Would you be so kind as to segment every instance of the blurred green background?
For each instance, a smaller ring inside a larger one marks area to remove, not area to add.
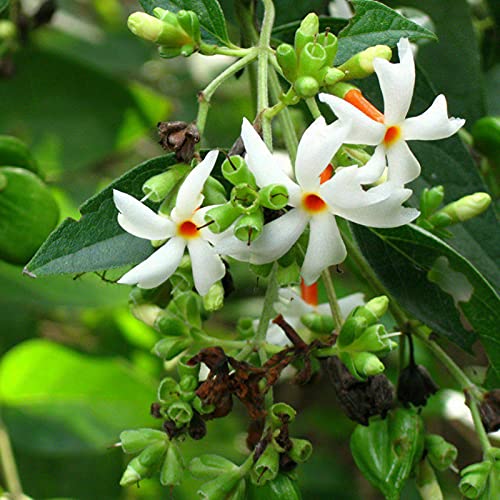
[[[128,458],[118,449],[110,447],[123,429],[157,425],[149,413],[158,380],[165,372],[161,362],[149,352],[158,335],[133,318],[127,308],[128,287],[114,286],[93,275],[32,280],[21,274],[21,268],[0,262],[0,410],[13,444],[25,493],[34,498],[110,499],[194,498],[198,483],[193,480],[173,491],[161,490],[157,481],[143,481],[139,487],[120,488],[118,482]],[[229,61],[196,55],[188,59],[160,60],[153,47],[133,37],[126,29],[126,16],[140,6],[132,0],[61,0],[51,24],[32,32],[12,57],[13,72],[0,78],[0,133],[14,135],[29,143],[60,206],[61,216],[79,218],[77,206],[120,174],[146,159],[162,154],[154,127],[159,120],[193,120],[196,114],[196,95]],[[470,124],[483,115],[500,113],[497,91],[500,77],[497,49],[498,35],[492,15],[499,15],[496,3],[459,0],[408,1],[401,3],[430,13],[441,42],[422,47],[418,58],[437,87],[449,97],[451,115],[465,116]],[[363,499],[379,498],[357,470],[350,455],[347,438],[354,426],[339,410],[330,383],[324,378],[303,389],[284,383],[277,389],[277,397],[294,405],[301,413],[292,428],[294,434],[311,439],[316,449],[311,461],[300,468],[300,482],[305,499]],[[242,116],[252,117],[253,110],[247,78],[245,73],[215,96],[204,142],[209,146],[229,147],[238,136]],[[247,422],[244,410],[239,406],[229,418],[208,423],[208,435],[201,443],[186,442],[187,454],[218,453],[240,462],[245,455],[244,438]],[[433,397],[426,411],[429,427],[458,446],[463,464],[480,457],[471,429],[458,418],[442,420],[449,394],[442,392]],[[240,311],[249,314],[263,290],[243,265],[234,271],[239,290],[227,312],[216,315],[211,328],[219,332],[230,332]],[[329,1],[293,2],[277,0],[279,23],[295,20],[312,9],[327,15]],[[347,263],[338,292],[342,296],[366,288]],[[419,362],[427,365],[440,385],[453,387],[452,383],[427,354],[420,351]],[[439,476],[449,499],[453,497],[457,477],[450,472]],[[467,80],[452,78],[446,64],[460,64]],[[296,111],[297,127],[303,126],[309,118]],[[27,12],[32,12],[40,2],[22,2]],[[410,484],[403,498],[417,498]],[[224,1],[223,5],[231,15],[232,1]],[[457,360],[471,361],[456,349]],[[234,40],[238,40],[237,27],[230,26]],[[464,92],[470,94],[465,105],[462,99]]]

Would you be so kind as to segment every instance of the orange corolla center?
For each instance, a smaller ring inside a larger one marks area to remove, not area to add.
[[[196,224],[190,220],[187,220],[178,225],[178,234],[183,237],[186,238],[194,238],[198,236],[199,235],[199,231]]]
[[[310,285],[305,284],[304,280],[301,280],[301,295],[304,301],[308,304],[314,306],[318,306],[318,286],[316,282]]]
[[[303,196],[302,201],[303,206],[307,212],[314,214],[324,211],[327,207],[326,202],[318,195],[314,193],[308,193]]]
[[[390,146],[399,140],[401,133],[400,127],[396,126],[391,126],[387,128],[383,141],[385,145],[386,146]]]

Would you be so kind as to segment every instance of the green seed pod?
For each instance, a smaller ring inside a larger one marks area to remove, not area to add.
[[[207,312],[214,312],[221,309],[224,304],[224,300],[225,292],[222,283],[219,281],[212,285],[207,294],[202,297],[203,301],[203,306]]]
[[[31,171],[34,173],[39,173],[39,169],[36,161],[26,144],[17,138],[12,136],[0,135],[0,166],[20,167]]]
[[[364,317],[360,316],[352,316],[347,319],[342,327],[341,331],[337,340],[337,345],[341,348],[345,347],[352,343],[356,338],[360,336],[367,327],[368,323]]]
[[[327,54],[327,58],[326,65],[329,66],[333,66],[335,58],[337,53],[338,47],[338,39],[332,32],[326,32],[319,35],[318,39],[319,43],[321,43],[325,50]]]
[[[456,447],[442,438],[441,436],[433,434],[429,434],[425,436],[425,448],[427,451],[427,458],[432,465],[434,467],[438,470],[446,470],[455,462],[458,452]]]
[[[490,473],[493,465],[491,461],[486,461],[478,463],[470,465],[462,470],[460,473],[462,479],[459,484],[459,490],[466,498],[477,498],[485,491]]]
[[[165,403],[171,403],[179,399],[180,389],[179,385],[176,380],[171,377],[165,377],[160,383],[157,392],[157,396],[159,401]]]
[[[329,68],[326,73],[324,78],[324,82],[326,86],[330,87],[335,85],[339,82],[343,80],[344,76],[345,76],[343,72],[337,68]]]
[[[127,486],[136,483],[142,479],[150,476],[155,472],[167,449],[168,444],[166,440],[162,442],[158,441],[148,446],[135,458],[130,461],[120,481],[120,486]]]
[[[291,45],[287,44],[282,44],[277,47],[276,52],[276,57],[285,77],[290,83],[294,82],[297,76],[297,55],[295,49]]]
[[[40,178],[30,171],[24,168],[12,167],[1,167],[0,172],[3,188],[0,192],[0,258],[12,264],[25,264],[35,253],[57,224],[59,217],[59,208],[49,189]]]
[[[314,77],[310,76],[302,76],[296,80],[294,84],[294,88],[298,95],[305,98],[312,97],[316,95],[319,91],[319,86],[318,82]]]
[[[451,221],[450,224],[466,221],[483,213],[488,208],[491,203],[491,198],[489,194],[482,192],[478,192],[471,195],[466,196],[454,202],[447,205],[434,216],[430,218],[430,222],[434,224],[434,217],[440,214],[444,214],[450,217]]]
[[[354,89],[359,90],[356,86],[344,82],[340,82],[328,88],[330,93],[338,97],[343,99],[348,92]]]
[[[231,156],[222,163],[221,171],[225,179],[227,180],[235,186],[241,184],[247,184],[256,189],[256,184],[255,177],[249,169],[243,157],[239,156]]]
[[[279,473],[274,480],[268,481],[265,485],[257,486],[250,482],[248,485],[248,500],[301,500],[302,498],[297,482],[291,479],[287,474]]]
[[[292,443],[292,447],[288,454],[290,458],[294,461],[298,463],[303,463],[307,461],[311,457],[313,449],[312,445],[309,441],[302,439],[291,438]]]
[[[292,422],[295,418],[296,414],[296,410],[288,404],[280,402],[281,403],[276,403],[271,406],[270,410],[271,420],[275,428],[280,427],[283,422],[283,416],[287,416],[288,422]]]
[[[221,474],[226,472],[239,470],[238,468],[234,463],[223,457],[217,455],[207,454],[193,458],[189,464],[189,471],[195,478],[207,481],[217,477]]]
[[[316,43],[312,42],[307,44],[306,44],[301,53],[298,68],[298,76],[311,76],[316,78],[321,70],[326,66],[327,60],[327,54],[324,47]]]
[[[143,184],[142,189],[143,193],[149,197],[147,198],[156,203],[163,201],[172,190],[187,173],[190,169],[188,165],[183,164],[179,164],[172,167],[167,171],[150,178]]]
[[[259,207],[259,195],[255,188],[248,184],[238,184],[232,189],[231,194],[231,202],[235,208],[236,208],[242,213],[246,214],[250,214],[258,211]]]
[[[176,401],[171,404],[168,408],[167,413],[169,418],[176,424],[177,428],[180,428],[186,424],[190,422],[193,416],[193,410],[189,404],[183,401]]]
[[[187,376],[191,376],[197,379],[199,374],[200,368],[199,364],[192,366],[187,364],[187,362],[190,358],[190,356],[180,358],[177,364],[177,370],[178,374],[181,379]]]
[[[214,479],[202,485],[197,493],[204,500],[226,500],[233,491],[238,489],[239,484],[242,478],[242,474],[239,468],[222,473]]]
[[[306,44],[314,41],[318,33],[319,29],[319,20],[318,16],[314,13],[310,13],[303,19],[300,25],[295,34],[294,46],[297,53],[297,57],[300,57],[301,52]]]
[[[207,181],[205,183],[203,191],[205,205],[217,205],[226,203],[227,200],[226,195],[226,191],[223,185],[219,181],[212,177],[208,177]]]
[[[226,204],[216,206],[207,211],[205,215],[205,220],[207,224],[210,224],[209,229],[215,233],[221,233],[230,227],[237,218],[241,215],[241,211],[230,202],[224,203]]]
[[[159,441],[167,441],[168,439],[166,433],[162,431],[146,428],[142,429],[123,431],[120,435],[120,441],[122,449],[126,453],[132,454],[140,452],[148,446]]]
[[[178,446],[176,442],[172,441],[169,446],[160,471],[160,481],[163,486],[168,486],[172,487],[181,484],[184,474],[184,462]]]
[[[427,218],[435,212],[441,204],[444,198],[444,186],[436,186],[429,189],[425,188],[422,192],[420,202],[421,217],[425,219]]]
[[[152,350],[154,354],[162,359],[166,360],[170,360],[174,358],[189,347],[193,341],[189,338],[175,337],[168,337],[163,339],[162,339],[156,343]]]
[[[201,37],[199,20],[197,15],[193,11],[180,10],[177,14],[177,19],[181,27],[191,38],[198,46],[201,41]]]
[[[389,298],[383,295],[382,296],[376,297],[372,299],[367,303],[366,302],[365,308],[372,312],[377,319],[381,319],[387,311],[389,304]]]
[[[253,337],[255,335],[254,322],[252,318],[248,317],[239,317],[236,328],[239,337],[245,339]]]
[[[282,185],[278,184],[270,184],[262,188],[259,192],[259,201],[260,205],[266,208],[273,210],[279,210],[287,206],[289,198],[288,191],[286,187]]]
[[[275,447],[270,444],[268,444],[264,451],[255,463],[251,472],[251,479],[254,484],[259,485],[265,484],[265,483],[274,479],[277,475],[279,471],[279,454]]]
[[[262,232],[264,224],[264,219],[262,211],[259,210],[251,214],[242,216],[236,223],[234,229],[234,233],[236,237],[242,241],[247,242],[248,244],[258,238]]]
[[[373,74],[374,70],[373,62],[375,58],[381,58],[386,60],[390,60],[392,56],[392,51],[388,46],[382,45],[377,45],[368,48],[352,57],[341,65],[339,69],[345,73],[345,79],[348,80],[365,78]]]
[[[471,133],[474,140],[474,147],[483,154],[495,162],[500,162],[500,116],[485,116],[474,123]]]
[[[428,460],[425,459],[418,463],[415,470],[416,478],[416,485],[422,499],[443,500],[443,496],[440,487],[433,469]]]
[[[353,354],[354,365],[357,371],[361,376],[365,377],[374,376],[379,374],[383,372],[385,368],[383,364],[376,355],[368,352],[362,352]]]
[[[300,320],[304,325],[312,331],[319,334],[331,334],[335,327],[335,323],[332,317],[327,315],[322,315],[315,313],[309,313],[302,316]]]

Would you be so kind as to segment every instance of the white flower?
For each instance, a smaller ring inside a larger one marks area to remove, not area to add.
[[[289,194],[289,205],[293,208],[284,215],[265,225],[261,236],[249,246],[233,238],[225,238],[216,245],[219,252],[255,264],[262,264],[276,260],[285,254],[298,239],[309,224],[310,228],[309,240],[301,273],[306,284],[314,283],[325,268],[343,261],[346,256],[346,250],[336,223],[335,215],[363,225],[374,227],[394,227],[406,224],[418,216],[418,210],[402,208],[401,203],[411,195],[411,190],[384,184],[365,191],[362,186],[379,178],[385,167],[383,152],[378,152],[364,167],[351,166],[338,169],[332,178],[320,185],[320,175],[327,166],[349,131],[349,127],[339,121],[327,126],[323,118],[318,118],[305,132],[298,147],[295,171],[297,182],[289,178],[276,164],[274,157],[249,122],[244,119],[241,134],[247,153],[247,163],[260,187],[275,183],[287,186]]]
[[[407,140],[436,140],[446,138],[457,132],[465,123],[464,119],[448,118],[447,105],[445,95],[439,95],[425,112],[416,117],[406,118],[412,99],[415,80],[415,65],[409,41],[403,38],[398,44],[400,62],[395,64],[379,58],[374,59],[374,66],[384,99],[384,114],[376,118],[369,117],[353,105],[335,96],[327,94],[320,94],[319,98],[330,106],[340,120],[352,122],[353,126],[346,137],[346,143],[376,145],[386,153],[389,170],[388,181],[401,186],[419,177],[421,166],[406,143]]]
[[[140,288],[154,288],[166,281],[177,269],[187,247],[191,260],[195,286],[200,295],[205,295],[213,284],[225,275],[225,266],[211,244],[218,238],[207,228],[200,228],[205,224],[204,216],[209,207],[199,208],[203,200],[202,189],[214,166],[219,152],[214,150],[208,153],[203,161],[190,172],[179,189],[175,206],[169,217],[159,215],[128,194],[115,190],[113,194],[115,205],[119,211],[118,222],[123,229],[134,236],[150,240],[169,240],[148,258],[125,274],[117,283],[133,285],[137,283]]]

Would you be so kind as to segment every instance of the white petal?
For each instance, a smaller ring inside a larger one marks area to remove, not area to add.
[[[350,122],[351,126],[349,131],[346,136],[344,142],[349,143],[357,144],[376,145],[380,144],[385,134],[386,129],[385,125],[370,118],[354,106],[341,98],[328,94],[320,94],[319,99],[323,102],[329,105],[332,110],[339,119],[344,122]]]
[[[411,102],[413,94],[415,79],[415,66],[413,56],[408,39],[402,38],[398,44],[399,55],[400,63],[390,63],[389,61],[379,58],[374,59],[374,68],[378,78],[384,101],[384,112],[385,122],[388,126],[399,124],[404,120],[408,112]]]
[[[175,208],[173,213],[177,219],[183,219],[190,218],[195,210],[200,206],[203,200],[202,190],[206,181],[214,167],[219,153],[217,150],[212,150],[205,156],[204,160],[191,171],[185,179],[178,192]]]
[[[367,206],[387,198],[392,188],[378,186],[368,190],[364,190],[358,176],[363,167],[351,166],[342,168],[337,170],[332,178],[320,186],[320,194],[328,204],[331,211],[337,214],[337,208],[355,208],[361,206]]]
[[[276,161],[264,142],[248,120],[245,117],[242,124],[241,135],[246,151],[246,161],[250,170],[254,174],[257,184],[261,187],[271,184],[278,184],[285,185],[289,191],[290,196],[296,195],[299,188],[283,171],[279,165],[280,161]]]
[[[201,296],[206,295],[213,284],[224,276],[226,271],[225,267],[221,259],[212,246],[206,241],[201,238],[197,238],[188,242],[188,249],[191,259],[193,276],[195,287]]]
[[[338,303],[342,317],[346,318],[352,310],[356,307],[364,305],[365,301],[364,294],[359,292],[340,298],[338,301]],[[324,303],[317,306],[317,313],[323,315],[331,315],[331,309],[329,303]]]
[[[156,251],[147,259],[126,273],[117,283],[133,285],[136,284],[141,288],[149,289],[157,287],[169,278],[176,270],[183,256],[185,245],[184,240],[178,237],[174,237]]]
[[[274,307],[276,312],[281,314],[286,317],[288,322],[293,318],[299,318],[304,315],[315,311],[313,306],[305,302],[300,295],[290,288],[281,288],[278,293],[280,301],[276,302]]]
[[[304,133],[298,146],[295,168],[295,173],[298,183],[303,189],[310,190],[317,188],[320,183],[319,176],[329,164],[332,158],[343,143],[346,136],[350,128],[350,124],[338,121],[332,124],[327,126],[323,117],[320,117],[311,124]]]
[[[317,281],[322,271],[333,265],[337,264],[343,261],[347,254],[346,249],[336,223],[335,217],[330,214],[317,215],[312,217],[310,223],[310,230],[309,241],[302,268],[301,273],[305,283],[309,285]]]
[[[129,233],[137,237],[150,240],[161,240],[169,237],[173,235],[175,231],[175,225],[168,219],[159,215],[135,198],[127,194],[117,190],[113,190],[113,197],[115,205],[119,211],[118,218],[118,222],[123,229]]]
[[[368,227],[383,228],[398,227],[406,224],[418,217],[419,211],[415,209],[402,207],[402,203],[410,197],[413,192],[409,189],[404,189],[400,188],[394,190],[388,198],[375,204],[356,208],[342,209],[337,209],[336,212],[339,216],[351,221]]]
[[[464,124],[465,120],[458,118],[448,118],[447,103],[444,95],[438,95],[433,103],[425,112],[418,116],[407,119],[402,125],[404,140],[436,140],[449,137],[457,132]]]
[[[251,253],[251,245],[247,245],[247,243],[237,239],[234,235],[233,228],[231,227],[223,233],[221,233],[221,237],[214,240],[214,250],[220,255],[229,256],[237,260],[244,262],[249,262]]]
[[[263,264],[277,260],[287,252],[298,239],[304,230],[309,220],[309,216],[303,211],[299,209],[292,209],[284,215],[265,225],[261,236],[254,242],[250,246],[250,262],[254,264]]]
[[[382,175],[386,167],[385,152],[383,146],[378,146],[375,150],[373,155],[367,163],[363,166],[358,169],[358,173],[357,177],[360,183],[364,185],[373,183],[379,179]]]
[[[386,149],[388,168],[388,181],[398,186],[402,186],[410,182],[415,179],[420,175],[421,169],[419,162],[413,154],[407,144],[404,140],[401,140]]]

